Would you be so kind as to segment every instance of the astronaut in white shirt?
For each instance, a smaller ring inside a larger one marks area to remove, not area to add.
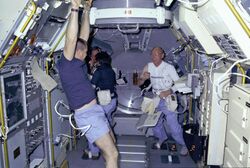
[[[161,111],[162,115],[159,120],[157,124],[153,129],[154,136],[156,136],[159,141],[154,146],[160,149],[161,145],[164,141],[168,139],[163,123],[163,119],[165,119],[169,128],[170,128],[171,134],[175,141],[182,146],[180,152],[181,155],[188,155],[188,150],[186,147],[183,137],[183,133],[182,128],[177,119],[177,114],[169,109],[167,104],[165,100],[167,97],[173,93],[172,87],[175,81],[179,80],[179,77],[174,67],[170,64],[166,63],[163,59],[165,55],[163,49],[159,47],[154,47],[151,52],[151,56],[152,62],[148,63],[144,68],[142,73],[140,77],[140,83],[143,83],[145,80],[150,79],[155,96],[160,96],[160,101],[157,107],[156,106],[157,111]]]

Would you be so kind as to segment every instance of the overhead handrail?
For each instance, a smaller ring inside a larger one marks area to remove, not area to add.
[[[126,34],[127,33],[138,33],[139,31],[139,25],[137,22],[136,27],[132,28],[128,27],[124,27],[127,29],[123,29],[119,26],[121,25],[117,25],[118,30],[121,32]]]

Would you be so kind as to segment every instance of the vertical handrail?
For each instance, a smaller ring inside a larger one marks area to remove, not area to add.
[[[52,168],[56,167],[55,166],[55,157],[54,152],[55,154],[54,150],[53,137],[53,123],[51,105],[51,94],[48,90],[47,92],[47,108],[49,120],[49,133],[50,141],[49,139],[51,150],[51,160]],[[47,58],[45,67],[46,69],[46,74],[49,75],[49,59],[48,60]],[[52,51],[51,52],[52,54]]]
[[[54,153],[55,153],[54,149],[53,138],[53,122],[52,117],[51,102],[51,93],[47,91],[47,106],[49,121],[49,135],[50,139],[49,143],[50,141],[51,153],[51,160],[52,168],[56,167],[55,166],[55,157]]]
[[[61,36],[58,41],[52,49],[49,55],[48,56],[50,59],[52,57],[53,53],[57,47],[58,46],[65,35],[66,33],[66,32],[65,30]]]
[[[237,66],[241,72],[243,76],[242,77],[242,84],[245,84],[246,79],[245,75],[245,71],[244,70],[240,64],[237,64]]]
[[[47,92],[47,108],[49,120],[49,130],[50,142],[51,152],[51,156],[52,168],[56,167],[55,166],[55,153],[53,141],[53,119],[51,107],[51,93],[49,92]],[[49,59],[46,60],[46,74],[49,75],[49,60],[50,62],[53,55],[53,53],[63,38],[66,32],[66,30],[61,36],[56,44],[53,48],[48,56]]]
[[[1,127],[0,129],[2,129],[2,133],[5,134],[6,132],[5,123],[5,119],[3,110],[3,106],[2,93],[2,89],[0,85],[0,115]],[[7,168],[9,168],[9,161],[8,152],[7,139],[4,138],[3,140],[4,156],[4,163],[6,167]],[[3,134],[2,136],[4,136]]]

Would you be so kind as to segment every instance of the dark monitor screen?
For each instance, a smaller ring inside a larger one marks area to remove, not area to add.
[[[3,77],[4,93],[4,94],[5,114],[7,118],[7,123],[9,128],[11,129],[25,120],[26,116],[25,109],[26,108],[25,105],[24,92],[23,79],[22,74],[24,73],[20,73],[18,74],[17,74],[10,76]]]

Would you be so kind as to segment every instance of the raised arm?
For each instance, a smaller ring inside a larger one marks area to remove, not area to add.
[[[74,56],[77,39],[78,31],[78,14],[79,8],[81,1],[82,0],[71,0],[71,13],[69,19],[68,25],[67,26],[65,42],[64,51],[64,55],[68,60],[72,60]]]
[[[88,0],[90,1],[86,1],[86,3],[84,7],[84,10],[82,20],[80,32],[80,38],[86,40],[84,41],[88,41],[89,36],[90,32],[89,17],[90,8],[92,3],[92,0]]]
[[[139,85],[142,85],[145,81],[146,80],[150,78],[150,73],[148,71],[148,63],[143,69],[142,74],[140,76],[139,81]]]

